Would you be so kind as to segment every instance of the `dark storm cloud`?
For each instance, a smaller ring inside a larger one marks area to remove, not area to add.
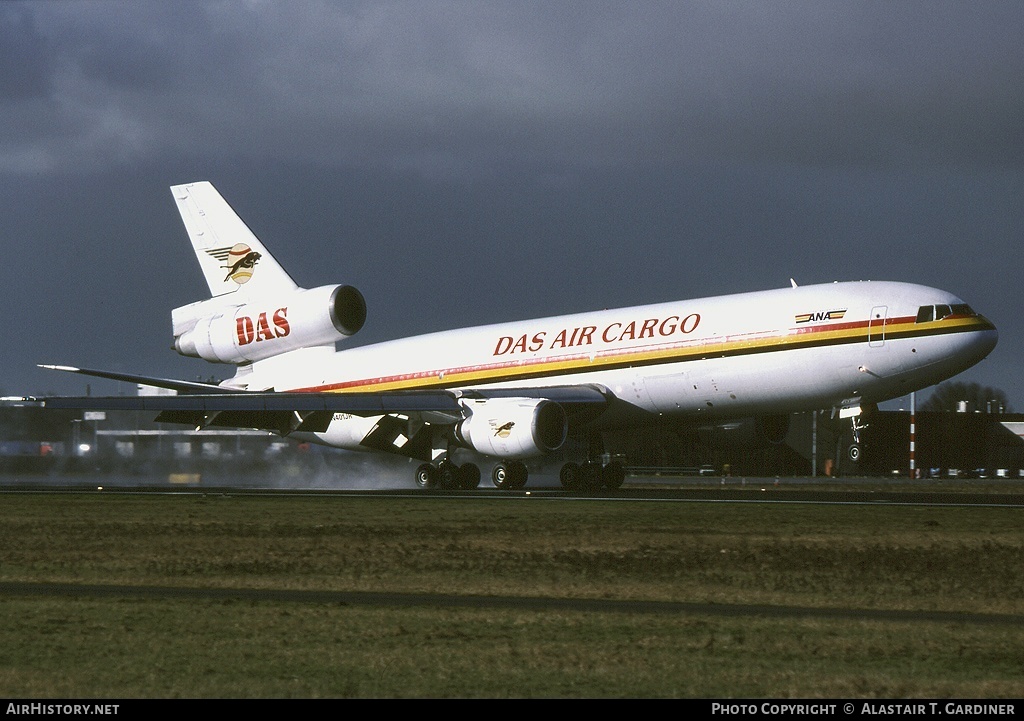
[[[50,62],[47,42],[37,31],[32,14],[24,7],[0,5],[0,68],[5,69],[0,75],[0,102],[45,97],[49,91]]]
[[[63,361],[174,375],[209,373],[212,367],[178,360],[168,349],[167,312],[203,293],[167,185],[211,179],[304,285],[353,281],[372,303],[365,340],[487,321],[771,287],[789,283],[863,278],[902,279],[949,288],[990,314],[1003,331],[1002,343],[984,369],[984,384],[1018,388],[1016,404],[1024,410],[1024,382],[1015,379],[1024,325],[1016,317],[1024,189],[1024,8],[1019,3],[461,2],[144,2],[5,3],[0,6],[0,164],[8,262],[0,283],[13,298],[32,298],[14,335],[22,340],[0,350],[7,389],[50,382],[27,371],[35,361]]]
[[[85,3],[41,7],[37,19],[57,53],[64,112],[78,113],[84,140],[124,128],[125,157],[180,151],[198,135],[227,154],[248,152],[258,142],[263,154],[282,159],[389,165],[472,175],[486,161],[584,166],[667,162],[714,158],[737,162],[849,165],[931,162],[1020,163],[1022,150],[1014,135],[1023,120],[1018,12],[1012,5],[982,6],[965,13],[960,4],[689,4],[671,3],[432,3],[107,4]],[[9,14],[31,24],[22,5]]]

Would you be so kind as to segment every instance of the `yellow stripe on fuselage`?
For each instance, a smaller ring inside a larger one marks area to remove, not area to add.
[[[795,328],[780,332],[753,333],[734,338],[715,336],[695,340],[638,347],[597,349],[551,357],[530,358],[399,374],[383,377],[360,379],[299,390],[336,393],[404,390],[467,386],[500,382],[508,382],[626,367],[675,363],[701,359],[793,350],[804,348],[865,342],[874,338],[889,340],[990,329],[992,324],[980,316],[967,316],[920,323],[911,318],[894,318],[869,326],[868,321],[846,322]]]

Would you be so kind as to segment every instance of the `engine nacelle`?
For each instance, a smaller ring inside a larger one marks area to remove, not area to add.
[[[330,344],[354,334],[362,328],[366,317],[366,305],[362,294],[352,286],[338,285],[296,290],[281,296],[242,305],[225,304],[224,298],[216,298],[176,309],[172,314],[175,350],[183,355],[202,358],[212,362],[240,364],[264,359],[297,349]]]
[[[566,439],[568,428],[567,418],[564,409],[557,403],[549,400],[530,398],[502,398],[498,399],[472,400],[463,403],[470,415],[457,426],[456,433],[458,440],[466,446],[482,454],[505,459],[519,459],[537,456],[559,449]]]

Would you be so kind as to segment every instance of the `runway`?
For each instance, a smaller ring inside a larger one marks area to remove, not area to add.
[[[1024,508],[1024,479],[931,480],[911,481],[907,479],[877,478],[822,479],[804,478],[761,478],[697,479],[686,477],[630,478],[621,489],[613,491],[569,492],[554,484],[533,484],[517,491],[501,490],[486,486],[471,490],[425,490],[416,488],[372,487],[368,480],[353,484],[340,479],[333,487],[278,486],[210,483],[178,484],[149,482],[106,476],[83,477],[0,478],[0,493],[77,493],[138,494],[309,495],[447,500],[487,500],[496,502],[520,500],[576,502],[606,502],[747,503],[782,504],[928,506]]]

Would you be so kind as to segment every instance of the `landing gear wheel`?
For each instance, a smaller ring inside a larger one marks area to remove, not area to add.
[[[478,487],[481,479],[481,473],[479,467],[473,463],[467,463],[458,468],[457,477],[458,487],[464,490],[471,490]]]
[[[450,490],[455,489],[459,487],[458,480],[459,467],[450,461],[444,460],[439,465],[437,469],[438,484],[441,489]]]
[[[512,490],[520,490],[525,486],[528,480],[528,470],[525,464],[520,461],[514,461],[509,464],[509,468],[512,473]]]
[[[855,443],[850,446],[848,450],[848,457],[851,462],[857,463],[861,460],[862,450],[860,445]]]
[[[579,489],[582,481],[582,472],[579,464],[572,462],[567,462],[561,468],[559,476],[560,482],[564,490],[571,491],[575,491]]]
[[[424,489],[431,489],[437,486],[438,476],[437,470],[431,463],[423,463],[417,469],[415,473],[415,482],[418,487]]]
[[[493,467],[491,476],[492,482],[496,488],[503,490],[511,489],[512,477],[508,464],[504,463],[498,463]]]
[[[525,464],[519,461],[511,461],[509,462],[503,462],[495,465],[491,475],[492,481],[495,487],[502,490],[517,490],[524,487],[528,479],[528,470]]]

